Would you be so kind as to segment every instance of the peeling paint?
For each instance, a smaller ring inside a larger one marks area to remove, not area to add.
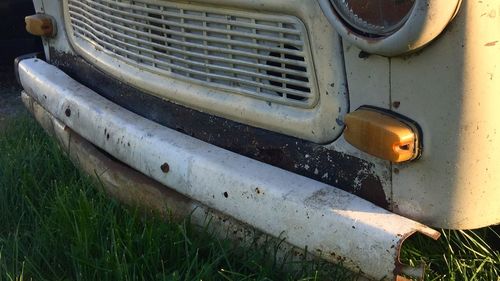
[[[498,40],[494,41],[492,41],[485,44],[483,45],[489,47],[493,46],[497,46],[496,45],[498,42]]]

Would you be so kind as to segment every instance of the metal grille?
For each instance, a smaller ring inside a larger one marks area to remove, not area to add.
[[[215,9],[191,5],[181,5],[164,1],[142,0],[68,0],[68,13],[74,36],[88,41],[98,48],[108,52],[136,66],[164,75],[180,78],[269,101],[299,107],[312,107],[317,99],[317,93],[305,28],[302,22],[296,17],[267,15]]]

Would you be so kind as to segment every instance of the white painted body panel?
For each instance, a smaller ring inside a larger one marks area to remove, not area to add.
[[[432,225],[439,225],[446,228],[474,228],[500,222],[500,1],[463,1],[462,8],[443,36],[420,53],[406,58],[391,58],[391,100],[400,102],[400,107],[393,110],[417,121],[423,130],[424,148],[421,159],[413,163],[393,167],[398,169],[400,173],[393,173],[393,178],[395,211]]]

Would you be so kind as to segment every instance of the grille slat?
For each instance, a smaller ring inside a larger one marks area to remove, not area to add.
[[[278,28],[273,26],[254,23],[239,22],[235,20],[225,19],[211,18],[206,16],[201,16],[191,15],[190,18],[201,21],[212,23],[229,24],[233,26],[246,27],[250,28],[263,29],[276,32],[283,32],[291,34],[300,35],[301,31],[297,29],[286,28]],[[131,9],[147,13],[158,13],[164,16],[175,18],[182,18],[183,16],[177,13],[169,12],[164,10],[165,5],[160,5],[161,10],[160,12],[156,9],[141,6],[133,5],[129,3],[122,2],[118,2],[115,0],[100,0],[99,2],[108,4],[112,6],[119,7],[125,9]],[[81,0],[96,5],[104,8],[108,8],[108,6],[99,3],[95,1]],[[153,4],[155,1],[148,1],[142,0],[141,3],[146,3]],[[294,21],[286,21],[292,24],[297,23]],[[196,10],[204,12],[204,9],[198,9]],[[158,4],[158,1],[155,2]]]
[[[291,45],[299,45],[303,43],[299,40],[292,40],[284,38],[274,38],[274,37],[256,34],[246,34],[238,32],[233,31],[229,29],[225,30],[195,25],[178,23],[174,21],[164,20],[158,18],[145,16],[140,14],[131,14],[127,12],[114,9],[107,7],[103,5],[93,3],[85,4],[90,1],[83,0],[79,0],[81,1],[76,3],[81,7],[84,7],[90,11],[107,16],[111,16],[103,12],[110,12],[117,15],[126,16],[131,16],[136,19],[148,21],[166,25],[176,27],[187,29],[197,29],[202,31],[241,36],[250,38],[254,38],[276,42],[284,42]],[[136,24],[141,24],[140,22],[128,20],[122,18],[121,21]],[[160,12],[149,9],[153,14],[164,15]],[[95,7],[101,7],[102,10],[95,9]],[[277,31],[278,32],[283,32],[282,28]],[[151,28],[151,26],[147,26],[147,28]]]
[[[316,81],[310,71],[312,67],[305,28],[299,20],[293,17],[274,16],[213,9],[190,5],[182,5],[161,1],[139,0],[68,0],[68,14],[74,37],[94,45],[97,49],[157,74],[188,80],[239,94],[296,107],[313,107],[317,99]]]

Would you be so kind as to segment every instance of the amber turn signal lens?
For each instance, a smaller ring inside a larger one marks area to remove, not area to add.
[[[29,16],[25,17],[26,29],[32,35],[48,37],[52,37],[56,35],[56,31],[53,18],[47,15],[41,14],[36,14]]]
[[[417,158],[420,152],[418,131],[413,124],[387,112],[371,108],[361,108],[344,116],[346,128],[344,134],[345,140],[355,147],[373,156],[396,163],[408,161]]]

